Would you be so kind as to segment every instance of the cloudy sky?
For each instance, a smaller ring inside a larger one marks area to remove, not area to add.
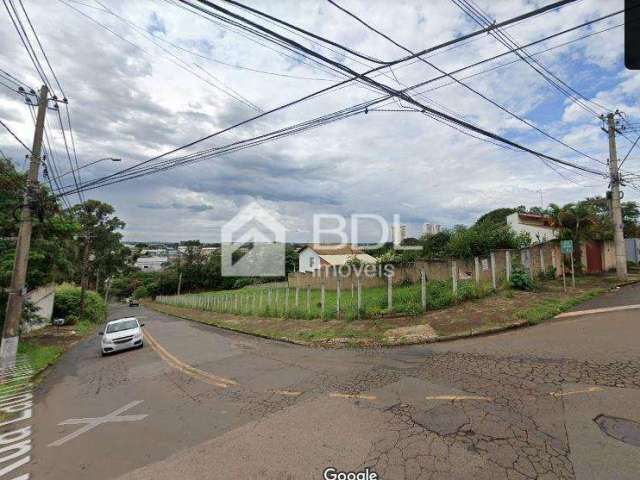
[[[313,213],[398,215],[414,235],[423,221],[451,225],[473,222],[479,215],[498,207],[569,202],[606,192],[607,181],[596,176],[543,163],[538,157],[505,149],[469,136],[416,112],[397,112],[408,105],[391,101],[381,108],[293,136],[149,176],[86,192],[85,196],[112,203],[126,224],[126,240],[219,240],[221,225],[254,200],[279,217],[292,241],[310,241]],[[81,170],[82,181],[104,176],[212,133],[237,122],[345,79],[340,73],[214,19],[185,10],[175,0],[24,0],[24,4],[68,99],[80,165],[108,156],[123,158],[121,164],[105,161]],[[598,118],[567,98],[525,63],[510,55],[457,74],[466,85],[594,159],[590,159],[546,137],[448,77],[428,84],[411,93],[427,106],[449,113],[549,155],[604,172],[608,152],[607,139]],[[618,108],[636,123],[640,115],[640,74],[623,68],[623,15],[617,16],[531,47],[528,52],[560,78],[590,101],[587,105],[599,113]],[[339,3],[413,52],[479,29],[477,25],[449,0],[391,2],[343,0]],[[406,52],[366,28],[324,0],[249,2],[256,8],[346,46],[363,56],[388,61],[405,56]],[[255,136],[350,106],[382,95],[354,81],[347,85],[189,148],[186,154]],[[582,0],[505,29],[509,36],[522,45],[623,8],[623,0]],[[6,11],[0,13],[0,68],[36,89],[41,84]],[[431,54],[427,60],[439,69],[450,71],[506,51],[505,47],[486,34]],[[0,84],[0,118],[30,145],[34,121],[23,98]],[[378,71],[377,80],[398,89],[439,76],[439,71],[422,62],[412,61]],[[361,73],[377,65],[371,62],[266,23],[271,28]],[[550,2],[546,1],[509,0],[474,0],[493,20],[502,21]],[[61,174],[69,170],[55,111],[50,111],[48,132]],[[0,149],[23,169],[25,152],[5,131],[1,131]],[[627,171],[640,171],[640,148],[625,163]],[[620,137],[617,151],[624,157],[632,143]],[[625,199],[640,199],[638,192],[627,188]]]

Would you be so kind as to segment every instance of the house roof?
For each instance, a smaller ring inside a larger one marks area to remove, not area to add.
[[[547,216],[543,215],[528,213],[518,213],[518,217],[520,224],[533,225],[541,227],[553,228],[551,224],[551,218]]]
[[[351,245],[335,244],[309,244],[301,249],[300,252],[308,248],[312,250],[316,253],[321,256],[326,255],[347,255],[351,256],[361,254],[362,250],[357,248],[353,248]]]
[[[349,260],[356,259],[363,263],[376,263],[376,259],[370,255],[362,253],[357,254],[343,254],[319,255],[321,259],[325,261],[328,265],[336,266],[345,265]]]

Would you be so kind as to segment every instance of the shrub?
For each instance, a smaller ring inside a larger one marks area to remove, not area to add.
[[[512,288],[519,290],[523,290],[528,291],[533,289],[533,282],[531,278],[527,272],[519,266],[514,266],[511,273],[511,278],[510,282]]]
[[[53,314],[54,318],[65,318],[68,323],[74,323],[80,320],[86,320],[95,323],[104,321],[106,314],[107,308],[103,298],[95,292],[85,289],[84,312],[81,319],[79,313],[80,307],[80,288],[69,284],[64,284],[56,288]]]
[[[147,288],[144,286],[139,286],[134,290],[132,296],[136,299],[144,298],[149,296],[149,292]]]

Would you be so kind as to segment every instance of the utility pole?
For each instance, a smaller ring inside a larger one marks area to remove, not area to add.
[[[37,186],[46,111],[48,107],[48,87],[44,84],[40,90],[38,101],[38,108],[33,142],[22,209],[13,270],[7,304],[5,319],[0,347],[0,360],[3,365],[13,364],[16,358],[18,345],[18,338],[24,297],[32,230],[31,204],[33,192]]]
[[[609,139],[609,149],[610,153],[609,164],[611,191],[611,207],[614,230],[614,238],[616,261],[616,266],[617,278],[622,281],[627,281],[627,269],[626,248],[624,238],[624,229],[620,198],[620,175],[618,165],[616,146],[616,118],[615,120],[616,113],[610,113],[606,116],[607,126],[607,131]]]
[[[178,283],[177,288],[177,295],[180,295],[181,290],[182,278],[182,272],[180,272],[179,275]]]
[[[85,297],[85,293],[87,280],[87,274],[89,258],[90,248],[90,236],[86,233],[84,242],[83,259],[81,274],[81,290],[80,295],[79,316],[79,320],[81,320],[84,312]]]

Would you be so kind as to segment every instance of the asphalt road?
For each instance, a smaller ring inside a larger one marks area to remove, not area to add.
[[[448,343],[375,350],[332,350],[312,349],[228,332],[139,308],[118,307],[110,313],[112,318],[135,314],[146,324],[147,340],[145,348],[100,358],[97,336],[86,340],[64,356],[35,392],[32,478],[39,479],[287,479],[320,479],[326,466],[354,472],[368,466],[385,479],[516,479],[521,478],[638,479],[640,470],[640,310],[628,310],[548,322],[536,327]],[[594,303],[599,308],[640,303],[640,285],[627,287]]]

